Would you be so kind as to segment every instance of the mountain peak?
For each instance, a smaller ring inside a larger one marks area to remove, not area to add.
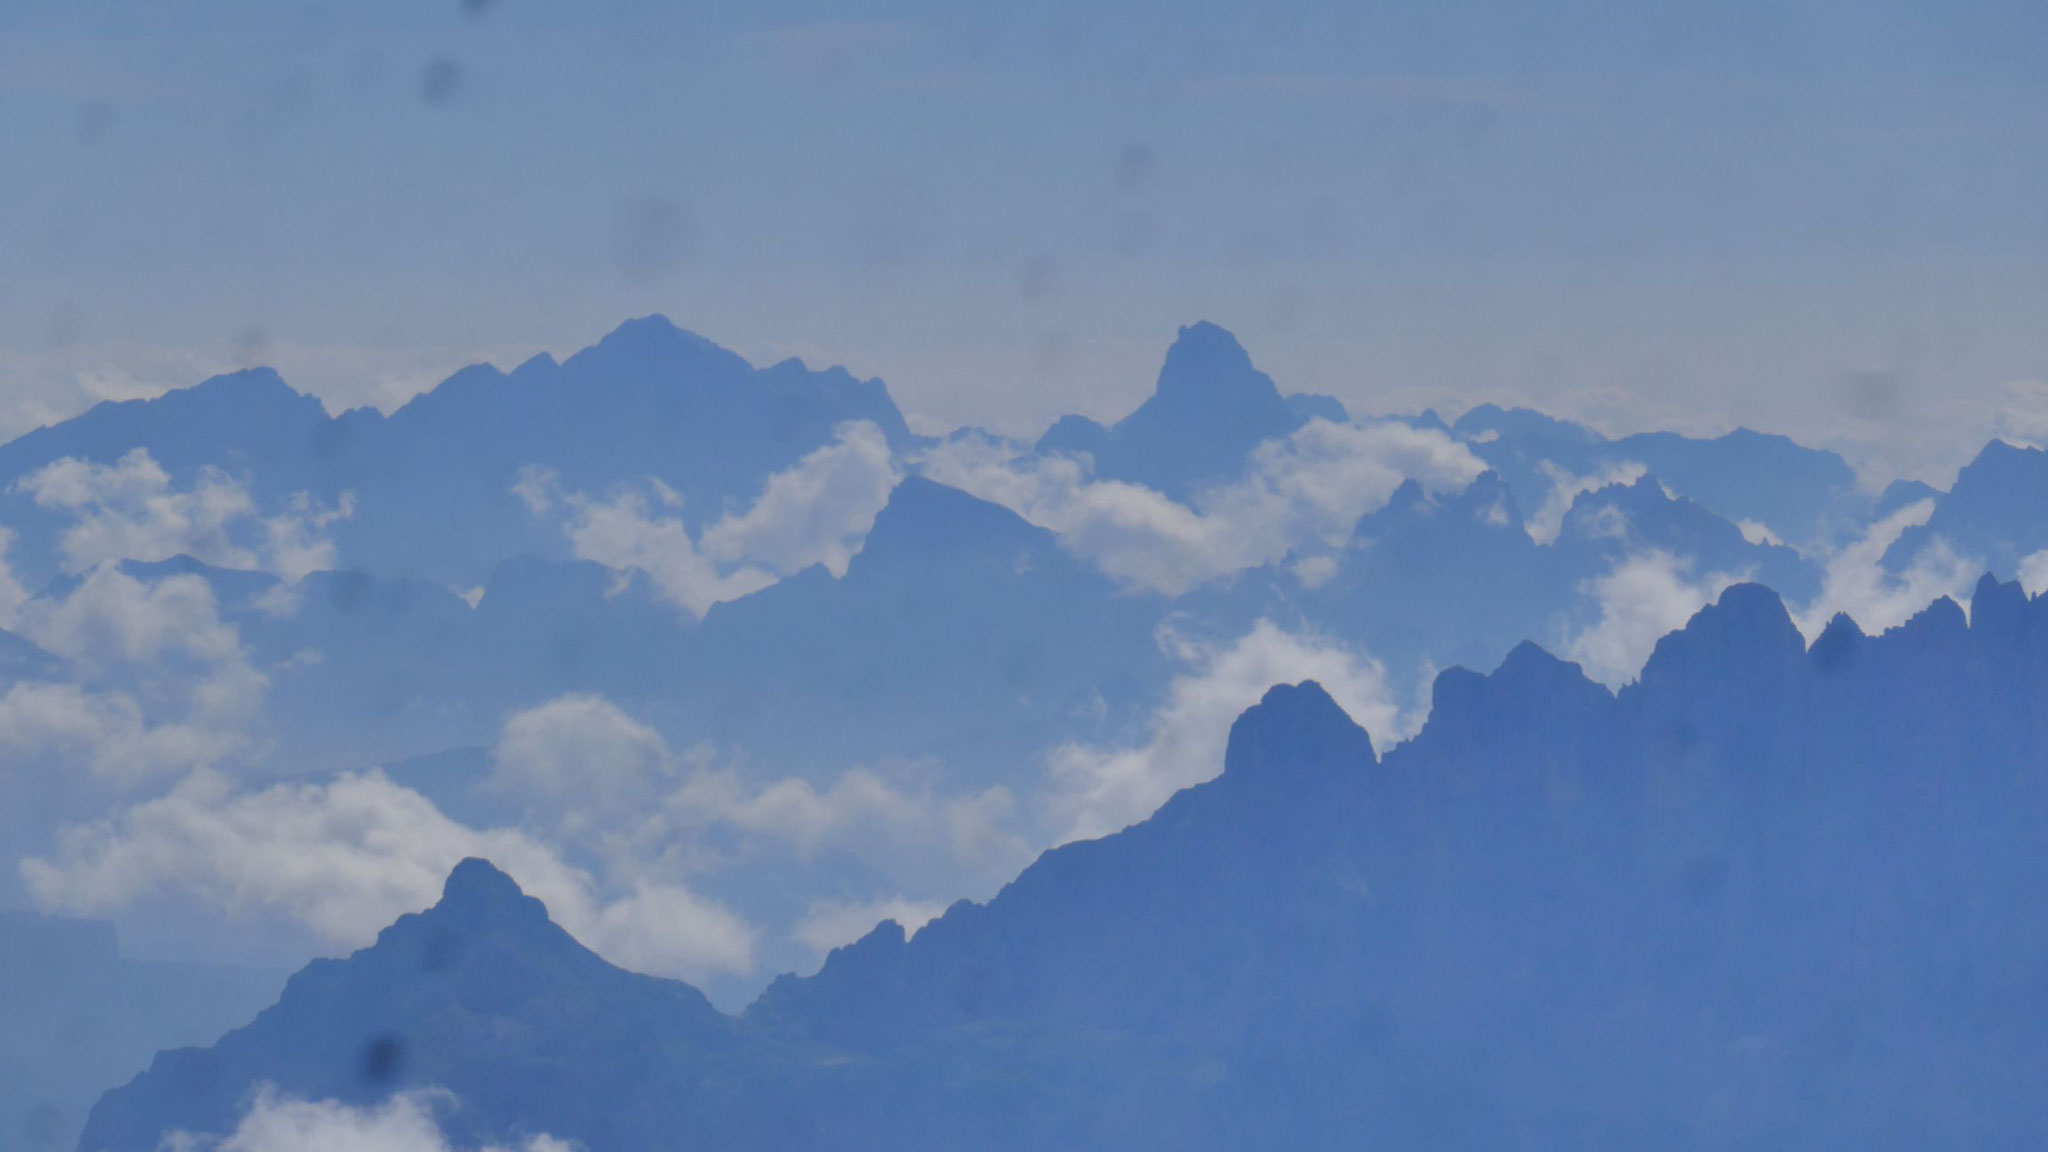
[[[1323,776],[1335,769],[1361,769],[1378,761],[1370,737],[1315,680],[1305,680],[1295,685],[1282,684],[1271,687],[1259,703],[1241,714],[1231,727],[1225,758],[1226,780],[1296,780]]]
[[[1659,639],[1639,681],[1647,685],[1660,676],[1712,669],[1717,674],[1753,675],[1785,669],[1806,656],[1807,646],[1779,595],[1771,589],[1756,583],[1737,583],[1724,590],[1718,601],[1700,609],[1682,629]]]
[[[662,314],[652,314],[624,322],[594,345],[579,352],[564,362],[564,369],[597,368],[611,374],[624,373],[672,372],[693,367],[729,374],[748,374],[754,369],[744,358],[712,341],[679,327]]]
[[[214,393],[241,394],[288,393],[294,397],[301,395],[287,383],[275,369],[267,366],[257,366],[209,377],[195,387]]]
[[[1225,399],[1241,403],[1271,403],[1286,406],[1273,380],[1255,368],[1247,352],[1232,333],[1206,320],[1180,328],[1177,338],[1169,350],[1157,381],[1156,398],[1211,403]]]
[[[530,920],[547,921],[548,913],[541,901],[526,894],[512,878],[485,859],[472,857],[459,862],[447,878],[440,901],[431,912],[434,916],[455,919],[472,924],[494,921]]]
[[[921,553],[931,550],[951,550],[995,540],[1019,544],[1044,537],[1044,530],[1035,528],[1011,510],[916,473],[899,482],[871,527],[861,554],[870,562],[904,548]]]

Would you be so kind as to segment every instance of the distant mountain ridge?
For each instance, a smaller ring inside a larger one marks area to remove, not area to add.
[[[783,979],[740,1018],[719,1017],[680,986],[612,971],[561,935],[493,869],[465,863],[436,910],[400,921],[366,952],[302,972],[278,1006],[212,1050],[171,1053],[96,1108],[81,1150],[152,1149],[165,1130],[226,1131],[257,1078],[297,1093],[365,1103],[398,1088],[438,1083],[458,1094],[461,1139],[544,1130],[601,1149],[952,1146],[1248,1149],[1279,1146],[1828,1148],[2025,1147],[2048,1136],[2048,1112],[2026,1071],[2048,1060],[2041,966],[2048,958],[2048,898],[2038,886],[2048,805],[2048,601],[1986,578],[1975,591],[1973,620],[1945,599],[1900,629],[1868,637],[1842,618],[1809,650],[1772,592],[1739,584],[1661,643],[1638,683],[1612,694],[1534,646],[1521,646],[1490,676],[1455,669],[1439,677],[1430,724],[1384,757],[1315,684],[1277,687],[1233,726],[1225,771],[1123,833],[1050,851],[987,905],[961,904],[908,940],[892,923],[834,954],[815,977]]]
[[[25,529],[12,561],[37,583],[50,572],[52,517],[14,487],[17,480],[64,456],[109,465],[133,449],[144,449],[180,484],[208,466],[248,480],[258,505],[272,510],[302,490],[330,504],[351,491],[355,511],[332,528],[347,564],[383,574],[422,576],[463,588],[480,582],[497,562],[529,552],[561,554],[560,530],[534,517],[511,490],[521,467],[549,467],[570,487],[598,491],[624,481],[660,480],[683,498],[683,516],[693,526],[758,493],[764,478],[827,442],[844,420],[872,421],[899,452],[914,440],[882,381],[857,379],[841,368],[815,372],[793,359],[763,369],[657,315],[633,320],[559,364],[543,353],[507,373],[485,363],[463,369],[388,415],[363,407],[329,418],[317,399],[294,391],[269,368],[222,376],[148,400],[102,403],[77,418],[27,434],[0,448],[0,517]]]

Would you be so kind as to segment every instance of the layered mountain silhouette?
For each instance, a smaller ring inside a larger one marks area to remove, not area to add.
[[[1959,473],[1949,493],[1928,492],[1922,497],[1936,499],[1935,511],[1925,524],[1905,530],[1887,551],[1884,562],[1893,569],[1905,569],[1925,550],[1940,543],[2006,577],[2016,576],[2027,557],[2048,551],[2048,451],[1993,440]]]
[[[1780,539],[1798,546],[1822,544],[1855,526],[1865,509],[1851,467],[1836,453],[1803,447],[1786,437],[1739,429],[1714,439],[1698,439],[1667,432],[1640,433],[1609,440],[1588,427],[1530,411],[1483,404],[1463,414],[1451,429],[1526,499],[1537,499],[1556,482],[1557,475],[1585,476],[1636,463],[1669,488],[1733,523],[1748,522],[1764,526]]]
[[[488,864],[464,862],[436,908],[401,920],[355,957],[316,963],[291,981],[278,1004],[212,1048],[169,1052],[94,1109],[81,1149],[154,1149],[167,1132],[228,1132],[259,1081],[295,1095],[367,1104],[406,1087],[442,1086],[462,1101],[447,1121],[461,1141],[545,1131],[599,1150],[662,1147],[1346,1147],[2024,1148],[2048,1135],[2036,1071],[2048,1060],[2048,899],[2040,887],[2045,787],[2037,752],[2048,743],[2048,601],[1986,578],[1966,614],[1948,600],[1878,637],[1841,618],[1809,649],[1773,592],[1739,584],[1661,643],[1639,681],[1613,694],[1533,645],[1518,646],[1493,673],[1445,672],[1426,729],[1383,755],[1314,683],[1277,687],[1233,726],[1224,771],[1125,832],[1052,850],[986,905],[960,904],[910,938],[892,923],[832,955],[815,976],[783,978],[740,1017],[720,1016],[685,986],[622,973],[584,951]]]
[[[1098,475],[1143,484],[1183,500],[1206,487],[1233,477],[1242,470],[1246,456],[1262,441],[1289,433],[1313,417],[1342,414],[1342,406],[1326,398],[1285,399],[1270,377],[1258,370],[1234,336],[1210,322],[1183,327],[1169,350],[1152,395],[1135,410],[1108,429],[1077,415],[1062,418],[1037,443],[1038,450],[1078,452],[1092,456]]]
[[[869,420],[900,450],[913,443],[902,417],[880,380],[858,380],[840,368],[814,372],[795,359],[757,370],[740,357],[655,315],[626,323],[594,345],[559,363],[543,353],[508,373],[486,364],[467,367],[389,415],[363,407],[329,417],[317,399],[295,392],[268,368],[240,372],[147,400],[103,403],[77,418],[30,433],[0,449],[0,516],[23,536],[11,557],[17,571],[40,583],[55,567],[53,538],[61,519],[18,488],[18,480],[61,458],[112,464],[134,449],[145,449],[181,487],[210,467],[245,483],[260,507],[270,511],[302,491],[332,506],[351,492],[354,514],[334,524],[334,535],[350,566],[388,575],[420,576],[462,588],[480,583],[497,563],[529,552],[559,556],[564,549],[557,527],[537,518],[511,490],[522,468],[548,468],[571,490],[601,491],[620,482],[657,479],[681,498],[680,514],[693,528],[757,494],[765,479],[828,441],[842,421]]]

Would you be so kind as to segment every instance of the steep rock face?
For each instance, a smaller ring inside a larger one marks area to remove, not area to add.
[[[1246,455],[1262,441],[1291,432],[1309,419],[1284,398],[1270,377],[1257,370],[1234,336],[1214,324],[1202,322],[1181,329],[1165,360],[1153,395],[1099,439],[1093,453],[1099,475],[1145,484],[1183,501],[1207,485],[1231,478],[1242,470]],[[1063,423],[1054,446],[1084,447],[1091,438],[1082,426]]]
[[[2041,889],[2048,603],[1995,583],[1980,587],[1975,622],[1946,602],[1877,638],[1839,621],[1808,651],[1770,591],[1739,585],[1661,644],[1640,681],[1614,696],[1532,645],[1516,649],[1494,673],[1446,672],[1424,732],[1383,755],[1314,684],[1278,687],[1233,726],[1224,772],[1122,833],[1050,851],[987,905],[960,904],[910,938],[892,923],[834,954],[815,977],[782,979],[737,1021],[720,1018],[674,986],[628,977],[589,957],[475,865],[438,910],[400,922],[369,952],[303,973],[273,1012],[206,1054],[177,1054],[100,1106],[87,1148],[152,1148],[157,1132],[230,1120],[234,1085],[266,1074],[290,1091],[369,1099],[357,1077],[364,1037],[398,1029],[417,1040],[404,1084],[444,1083],[464,1098],[464,1133],[479,1138],[541,1128],[604,1149],[650,1147],[1345,1147],[2025,1148],[2048,1136],[2048,1109],[2028,1072],[2048,1065],[2048,897]],[[459,942],[459,982],[421,968],[434,925]],[[477,1035],[525,1038],[486,1060]],[[617,1083],[655,1104],[624,1111]]]

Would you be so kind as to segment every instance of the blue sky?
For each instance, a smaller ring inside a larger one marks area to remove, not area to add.
[[[1452,4],[747,4],[14,0],[0,14],[0,131],[11,153],[0,209],[0,432],[69,412],[96,396],[148,393],[242,361],[273,361],[335,405],[392,401],[466,359],[580,347],[628,316],[659,311],[758,360],[794,353],[886,377],[905,407],[931,427],[974,420],[1021,432],[1070,409],[1114,417],[1141,399],[1175,326],[1205,317],[1230,326],[1287,387],[1332,392],[1366,410],[1519,398],[1623,426],[1748,423],[1856,446],[1880,465],[1932,469],[1993,429],[2016,384],[2048,378],[2048,69],[2048,9],[2029,3]]]

